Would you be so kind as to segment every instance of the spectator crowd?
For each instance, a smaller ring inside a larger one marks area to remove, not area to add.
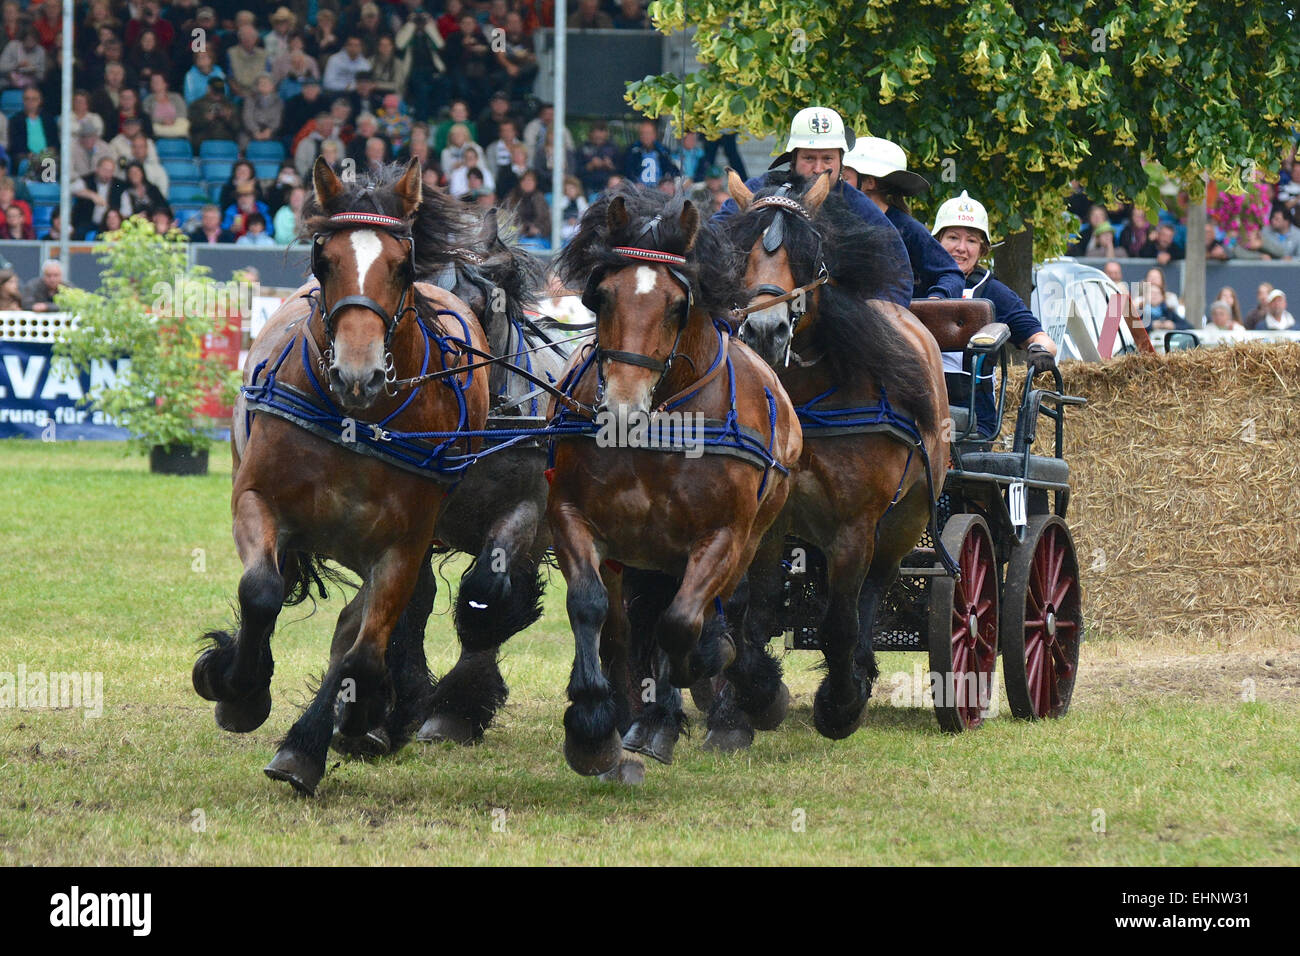
[[[728,197],[717,153],[746,178],[733,135],[711,142],[692,132],[677,133],[648,118],[632,124],[595,120],[561,131],[562,155],[555,155],[555,109],[534,94],[539,65],[533,34],[555,18],[555,0],[302,0],[274,6],[233,2],[91,0],[76,5],[71,116],[63,129],[60,62],[63,0],[3,0],[0,7],[0,207],[4,239],[92,239],[112,231],[128,216],[145,216],[162,232],[181,228],[192,242],[266,246],[286,246],[295,236],[312,166],[322,156],[339,172],[363,173],[388,162],[420,159],[426,186],[469,202],[509,210],[525,243],[547,244],[553,204],[559,204],[565,239],[597,194],[626,178],[672,193],[685,188],[699,205],[716,211]],[[1278,183],[1259,182],[1249,196],[1218,195],[1204,238],[1210,259],[1300,259],[1300,161],[1292,150]],[[1077,190],[1069,204],[1084,224],[1069,252],[1080,256],[1154,258],[1162,266],[1184,258],[1186,227],[1171,210],[1152,222],[1134,205],[1108,210]],[[645,0],[567,0],[567,23],[571,30],[650,30]],[[62,223],[58,214],[60,144],[71,138],[71,222]],[[0,309],[15,299],[35,306],[47,275],[26,282],[0,281]],[[1232,294],[1229,322],[1268,324],[1288,319],[1284,296],[1277,316],[1264,303],[1243,317]],[[1157,322],[1185,322],[1175,302],[1155,308]],[[557,163],[564,179],[561,196],[549,193]]]

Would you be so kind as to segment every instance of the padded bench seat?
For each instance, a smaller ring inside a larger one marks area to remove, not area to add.
[[[1008,452],[973,452],[960,455],[962,471],[986,473],[1013,478],[1021,477],[1024,455]],[[1069,470],[1067,461],[1055,457],[1031,454],[1027,478],[1031,480],[1067,485],[1069,480]]]

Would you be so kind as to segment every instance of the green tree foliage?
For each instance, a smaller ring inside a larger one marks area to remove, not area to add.
[[[142,216],[124,221],[121,230],[106,236],[100,287],[96,292],[67,287],[56,292],[56,307],[77,317],[76,328],[63,333],[54,352],[84,371],[93,360],[130,359],[129,369],[121,369],[115,383],[98,387],[85,399],[131,433],[133,446],[146,453],[154,444],[174,448],[206,448],[210,439],[202,430],[211,424],[196,412],[211,393],[230,403],[237,391],[239,376],[215,356],[203,356],[203,337],[225,326],[224,309],[219,319],[213,306],[232,299],[227,290],[219,290],[204,266],[188,266],[185,237],[177,231],[161,237]]]
[[[1271,0],[1068,0],[1014,3],[996,0],[660,0],[651,6],[656,25],[665,32],[694,26],[701,70],[687,77],[651,76],[629,86],[628,101],[648,115],[683,117],[685,127],[713,135],[726,130],[783,135],[794,112],[812,104],[836,108],[859,133],[898,141],[935,185],[926,202],[936,204],[965,188],[988,206],[996,231],[1004,235],[1032,226],[1040,255],[1061,253],[1068,227],[1062,208],[1072,180],[1080,181],[1091,197],[1110,203],[1122,199],[1157,205],[1142,163],[1149,156],[1180,182],[1197,184],[1204,173],[1237,192],[1253,166],[1276,171],[1300,108],[1300,31],[1294,3]]]

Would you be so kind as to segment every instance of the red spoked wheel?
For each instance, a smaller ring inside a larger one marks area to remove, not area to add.
[[[1014,716],[1025,720],[1062,716],[1068,711],[1078,669],[1079,647],[1084,634],[1077,560],[1071,536],[1064,520],[1054,515],[1031,516],[1023,543],[1014,546],[1008,565],[1004,593],[1005,606],[1001,630],[1004,677],[1009,705]]]
[[[944,575],[932,577],[928,636],[931,683],[937,719],[943,730],[954,733],[980,726],[994,701],[999,622],[999,570],[992,538],[984,520],[977,515],[956,514],[947,522],[942,534],[942,542],[957,563],[961,574],[960,581]]]

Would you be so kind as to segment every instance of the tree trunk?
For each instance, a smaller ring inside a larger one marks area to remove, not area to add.
[[[1193,328],[1201,327],[1206,305],[1206,247],[1204,237],[1207,214],[1204,198],[1189,200],[1187,233],[1182,291],[1182,300],[1185,307],[1185,318]]]
[[[1028,306],[1033,286],[1033,241],[1032,226],[1028,226],[1022,231],[1005,237],[1004,241],[995,251],[994,270],[997,278],[1013,290]]]

